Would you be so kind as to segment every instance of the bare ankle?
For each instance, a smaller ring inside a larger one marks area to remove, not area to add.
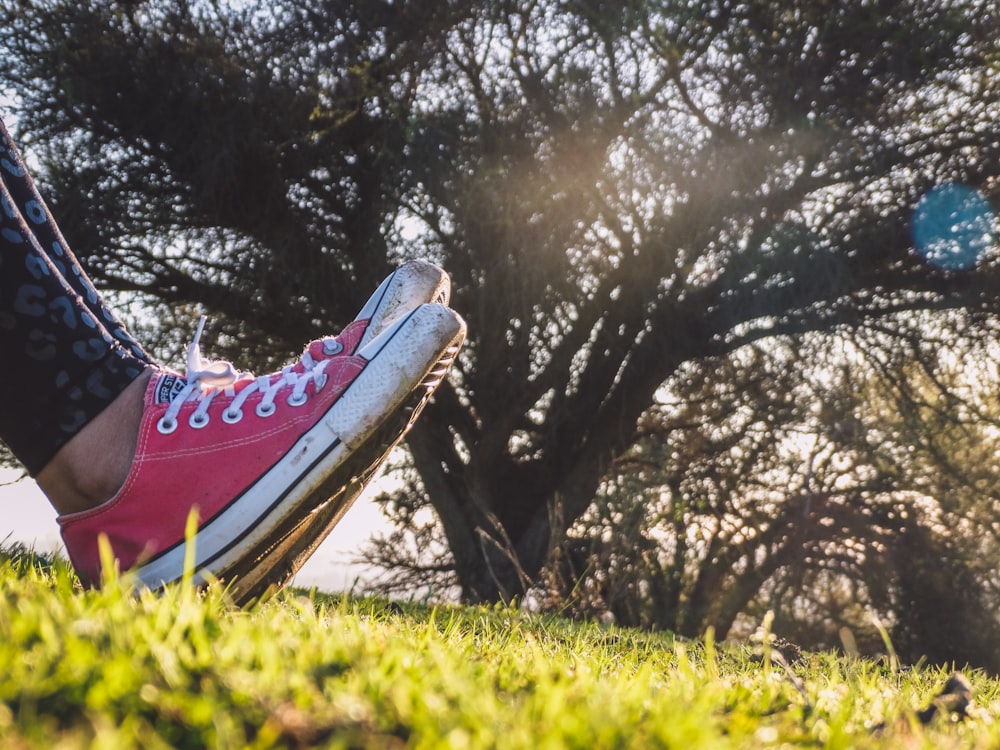
[[[127,477],[133,459],[140,421],[142,417],[144,393],[152,372],[148,370],[134,381],[106,408],[60,449],[36,477],[37,483],[61,516],[94,508],[113,497]]]

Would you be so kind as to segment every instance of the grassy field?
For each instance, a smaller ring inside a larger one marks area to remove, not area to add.
[[[531,615],[509,608],[437,608],[287,592],[251,609],[234,609],[219,590],[200,593],[182,584],[161,595],[133,595],[121,581],[94,592],[79,589],[68,566],[9,551],[0,555],[0,748],[304,748],[308,747],[527,748],[1000,747],[1000,682],[971,672],[972,704],[961,713],[941,709],[931,721],[922,716],[951,673],[810,654],[787,666],[771,649],[700,642]]]

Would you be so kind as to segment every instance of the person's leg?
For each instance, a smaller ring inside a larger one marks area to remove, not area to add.
[[[39,247],[46,255],[68,284],[80,297],[99,323],[119,341],[135,358],[153,365],[153,359],[128,332],[123,324],[107,306],[75,257],[36,186],[18,149],[4,123],[0,118],[0,174],[15,207],[36,239]]]
[[[147,364],[125,349],[97,319],[48,258],[16,208],[4,183],[0,180],[0,348],[6,360],[0,371],[0,391],[5,397],[0,413],[0,436],[32,475],[37,477],[56,455],[147,370]],[[90,465],[90,474],[96,476],[118,445],[129,441],[127,430],[119,428],[114,439],[105,441]],[[59,496],[52,499],[59,511]]]

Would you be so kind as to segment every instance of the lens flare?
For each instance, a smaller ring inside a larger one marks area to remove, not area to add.
[[[958,184],[945,184],[934,188],[924,195],[914,210],[911,225],[912,234],[916,249],[933,265],[948,270],[961,270],[973,267],[996,242],[996,216],[988,201],[979,191],[967,186]]]

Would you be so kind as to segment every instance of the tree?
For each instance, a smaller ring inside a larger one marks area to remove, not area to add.
[[[37,157],[71,241],[103,285],[169,305],[200,305],[222,316],[224,333],[215,349],[225,355],[253,340],[251,364],[288,355],[307,336],[349,318],[367,290],[398,257],[417,253],[441,261],[455,276],[454,305],[468,318],[471,335],[461,360],[408,441],[422,490],[440,521],[463,597],[472,601],[523,595],[571,525],[587,513],[609,469],[633,444],[638,423],[665,382],[696,363],[717,361],[758,342],[871,323],[892,327],[906,311],[964,309],[982,317],[996,314],[997,263],[991,254],[970,272],[934,266],[915,251],[908,229],[911,209],[930,187],[948,181],[973,184],[995,198],[997,81],[991,58],[997,8],[980,0],[849,2],[532,1],[351,3],[310,0],[236,5],[172,1],[72,3],[58,0],[0,1],[8,61],[0,80],[18,94],[19,129]]]
[[[965,315],[920,315],[898,322],[890,335],[879,326],[766,343],[679,372],[644,417],[639,442],[616,463],[589,515],[576,524],[551,559],[541,594],[549,606],[585,616],[608,616],[625,625],[669,629],[694,638],[711,626],[719,638],[749,633],[771,609],[774,632],[811,648],[838,648],[841,628],[848,627],[866,654],[884,650],[872,614],[887,625],[901,658],[1000,669],[995,653],[1000,637],[996,532],[1000,474],[996,469],[1000,414],[994,401],[999,379],[990,358],[997,332],[994,326],[965,337],[957,334],[969,324]]]

